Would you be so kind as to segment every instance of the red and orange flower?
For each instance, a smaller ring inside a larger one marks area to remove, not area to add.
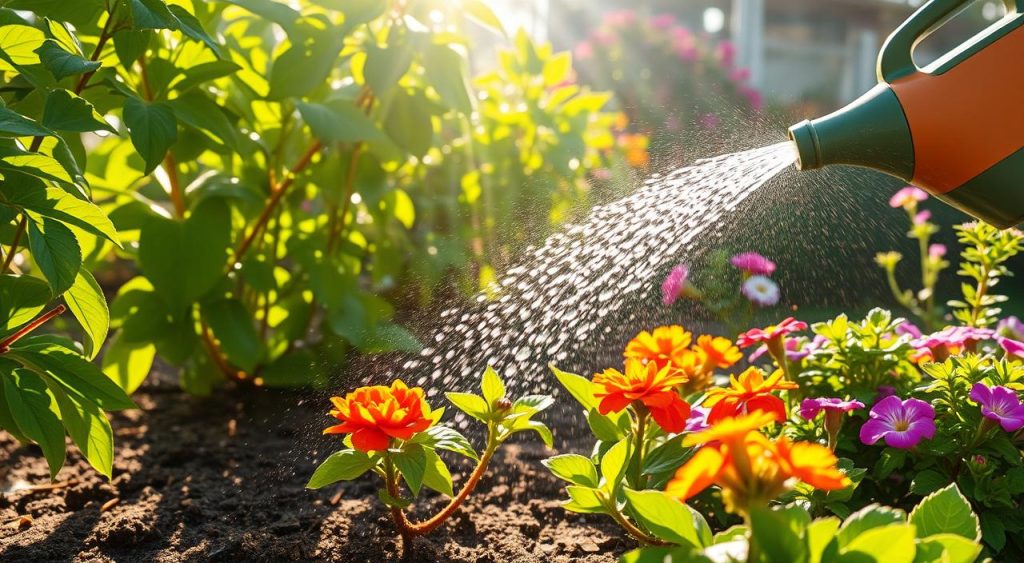
[[[776,325],[771,325],[763,329],[757,328],[751,329],[740,335],[737,341],[738,347],[745,348],[761,343],[766,343],[770,350],[773,345],[778,343],[786,336],[792,333],[807,329],[807,323],[797,320],[792,317],[788,317]]]
[[[771,415],[764,412],[724,420],[709,430],[688,436],[682,443],[686,446],[704,444],[691,459],[678,470],[666,487],[666,492],[684,502],[713,484],[723,488],[723,499],[728,510],[745,514],[752,505],[765,505],[787,489],[794,478],[821,490],[835,490],[844,488],[850,484],[848,477],[836,467],[837,459],[831,450],[821,445],[807,442],[794,443],[783,437],[772,441],[757,430],[772,421]]]
[[[594,375],[593,382],[596,389],[594,395],[599,400],[598,411],[602,414],[621,411],[631,405],[638,410],[642,408],[648,410],[655,421],[665,431],[675,433],[683,431],[690,413],[690,407],[674,389],[686,381],[686,375],[680,371],[672,371],[669,366],[659,368],[656,362],[643,363],[635,359],[626,359],[624,373],[612,368]]]
[[[400,380],[396,380],[389,386],[370,386],[358,388],[344,397],[331,397],[334,407],[329,414],[337,418],[342,423],[325,429],[323,434],[350,434],[354,448],[364,452],[387,450],[392,438],[407,440],[417,433],[428,429],[440,419],[443,409],[432,411],[423,396],[423,389],[418,387],[409,388]]]
[[[743,356],[738,347],[734,345],[732,341],[727,338],[709,335],[702,335],[698,337],[694,350],[699,352],[703,356],[705,371],[711,371],[715,368],[729,368],[741,360]]]
[[[709,390],[703,405],[711,408],[708,418],[708,423],[713,425],[722,420],[760,411],[771,415],[774,420],[781,422],[787,419],[784,401],[772,394],[773,391],[797,389],[797,384],[783,380],[783,371],[777,370],[765,380],[762,370],[751,366],[737,378],[730,376],[730,388],[716,388]]]
[[[627,344],[624,355],[627,360],[631,359],[639,361],[643,364],[652,363],[656,365],[659,370],[666,367],[670,367],[674,371],[682,370],[687,364],[693,354],[689,347],[692,341],[692,334],[679,325],[657,327],[652,332],[644,331],[639,334]]]

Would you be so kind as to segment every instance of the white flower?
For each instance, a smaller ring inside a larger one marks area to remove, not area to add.
[[[756,275],[748,278],[743,284],[740,292],[753,303],[759,306],[764,307],[772,306],[778,303],[780,299],[780,290],[777,284],[768,277],[760,275]]]

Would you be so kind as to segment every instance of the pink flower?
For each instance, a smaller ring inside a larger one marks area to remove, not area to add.
[[[922,334],[918,327],[908,321],[905,321],[895,328],[895,333],[898,335],[907,335],[914,339],[921,338]]]
[[[776,269],[776,264],[767,258],[755,252],[744,252],[734,256],[729,260],[732,265],[750,275],[760,275],[769,276],[773,274]]]
[[[675,16],[671,14],[661,14],[650,18],[650,25],[657,29],[667,29],[672,27],[676,22]]]
[[[995,339],[1005,352],[1007,356],[1016,359],[1024,358],[1024,342],[1002,336],[996,336]]]
[[[723,66],[727,67],[731,67],[734,65],[736,53],[736,49],[734,45],[731,41],[721,41],[716,47],[716,56]]]
[[[774,306],[779,302],[781,295],[778,285],[769,278],[761,275],[755,275],[746,279],[741,286],[741,292],[748,300],[757,305],[763,307]]]
[[[913,448],[923,439],[930,439],[934,437],[936,428],[934,423],[935,411],[929,403],[915,398],[901,400],[896,396],[889,396],[876,403],[870,412],[868,421],[863,424],[860,430],[860,440],[867,445],[874,444],[883,438],[888,446],[901,449]]]
[[[921,225],[927,223],[930,219],[932,217],[932,213],[928,210],[922,210],[915,215],[912,219],[913,224],[917,225]]]
[[[769,343],[774,340],[778,339],[793,333],[807,329],[807,325],[805,322],[796,320],[792,317],[788,317],[776,325],[768,326],[763,329],[755,328],[749,330],[738,336],[737,345],[742,348],[746,348],[758,343]]]
[[[947,252],[947,247],[942,244],[935,243],[930,245],[928,249],[928,254],[931,259],[937,260],[945,256]]]
[[[604,46],[608,46],[614,44],[616,40],[616,36],[610,31],[603,29],[598,29],[591,34],[591,38],[598,44]]]
[[[995,332],[991,329],[962,326],[949,326],[937,332],[918,338],[911,342],[913,347],[932,349],[942,346],[959,348],[959,347],[972,345],[978,341],[992,338]]]
[[[974,384],[970,392],[969,397],[979,404],[983,417],[998,422],[1006,432],[1015,432],[1024,426],[1024,406],[1014,391],[1004,386],[995,386],[989,387],[980,382]]]
[[[699,58],[699,52],[694,44],[687,42],[675,44],[674,49],[678,57],[685,62],[696,62]]]
[[[1018,340],[1024,341],[1024,323],[1022,323],[1020,319],[1015,316],[1010,316],[998,322],[997,329],[997,333],[1003,336]]]
[[[821,411],[832,412],[832,411],[844,413],[864,408],[865,405],[861,402],[856,400],[845,400],[837,398],[809,398],[802,401],[800,407],[799,412],[802,417],[809,420],[815,418]]]
[[[889,202],[890,206],[894,208],[907,207],[911,205],[916,206],[917,203],[928,199],[927,193],[920,189],[913,186],[906,186],[895,193],[891,198]]]
[[[699,118],[699,123],[704,129],[713,130],[719,126],[721,121],[719,117],[714,114],[710,113],[704,115]]]
[[[626,9],[609,12],[605,15],[604,20],[605,23],[611,26],[626,26],[635,23],[636,19],[636,12],[630,9]]]
[[[738,68],[732,70],[729,74],[729,79],[734,82],[738,83],[742,83],[747,81],[750,77],[750,70],[746,68]]]
[[[663,304],[667,306],[673,304],[683,294],[686,284],[688,276],[688,266],[680,264],[673,268],[663,282],[662,287]]]
[[[749,87],[745,87],[741,89],[741,93],[745,96],[752,109],[757,112],[763,111],[764,103],[763,96],[760,91]]]
[[[797,339],[787,339],[785,343],[786,356],[787,360],[794,362],[801,361],[816,351],[821,350],[828,341],[828,339],[820,335],[816,335],[810,342],[803,344]],[[748,362],[754,362],[768,352],[768,345],[762,345],[753,352],[748,358]]]
[[[579,60],[587,60],[593,57],[594,52],[592,44],[588,41],[584,41],[575,46],[574,53],[575,57]]]

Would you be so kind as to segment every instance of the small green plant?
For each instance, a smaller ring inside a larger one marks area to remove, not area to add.
[[[958,274],[971,280],[961,284],[963,296],[962,300],[950,301],[949,305],[953,310],[954,317],[967,327],[988,327],[995,324],[1001,311],[998,305],[1006,301],[1008,297],[992,293],[992,290],[1002,278],[1014,275],[1004,263],[1020,252],[1024,239],[1024,235],[1017,229],[1000,230],[990,225],[980,222],[974,222],[956,226],[957,235],[960,243],[964,245]]]

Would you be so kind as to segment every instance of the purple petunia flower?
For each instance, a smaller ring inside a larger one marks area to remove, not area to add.
[[[673,268],[663,282],[662,287],[663,305],[671,305],[683,294],[686,284],[688,276],[688,267],[682,264]]]
[[[989,387],[979,382],[972,387],[969,397],[980,405],[983,416],[999,423],[1006,432],[1015,432],[1024,426],[1024,406],[1014,391],[1004,386],[995,386]]]
[[[896,396],[889,396],[876,403],[870,411],[870,419],[861,426],[860,439],[864,444],[871,445],[883,438],[888,446],[901,449],[913,448],[924,438],[930,439],[934,437],[936,429],[934,420],[936,412],[928,402],[913,398],[902,400]]]
[[[996,336],[995,339],[1009,357],[1019,359],[1024,357],[1024,342],[1017,340],[1001,336]]]
[[[909,321],[905,321],[895,328],[895,333],[898,335],[905,335],[909,336],[913,339],[922,338],[922,333],[918,327]]]
[[[684,431],[687,432],[700,432],[711,427],[706,420],[710,412],[710,408],[698,406],[693,406],[691,410],[690,416],[688,417]]]
[[[1010,316],[999,321],[996,331],[999,335],[1020,341],[1024,341],[1024,323],[1017,316]]]
[[[815,418],[821,411],[843,413],[864,408],[865,405],[861,402],[856,400],[845,400],[837,398],[809,398],[802,401],[800,407],[799,412],[802,417],[809,420]]]
[[[756,275],[769,276],[773,274],[776,269],[776,264],[769,259],[755,252],[745,252],[736,255],[729,259],[732,265],[750,275]]]
[[[812,353],[822,349],[828,341],[827,338],[817,334],[812,340],[803,344],[797,339],[789,339],[785,340],[786,356],[787,360],[794,362],[800,361],[806,358]],[[747,357],[749,362],[754,362],[768,352],[768,345],[762,345]]]

